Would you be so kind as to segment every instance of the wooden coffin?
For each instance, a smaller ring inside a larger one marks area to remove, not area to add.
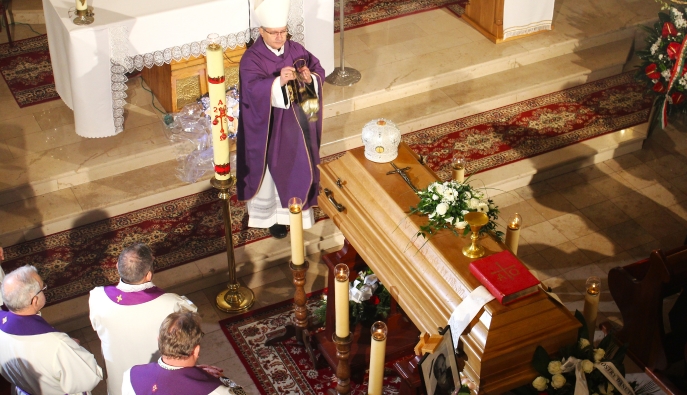
[[[319,204],[380,279],[420,331],[436,335],[438,328],[447,325],[450,315],[458,305],[472,290],[481,285],[468,269],[470,259],[462,255],[461,248],[469,243],[469,237],[458,237],[445,230],[427,240],[416,236],[420,225],[426,223],[427,218],[407,215],[408,207],[418,204],[419,198],[398,174],[386,175],[392,168],[390,163],[376,163],[366,160],[363,147],[346,152],[340,159],[320,165],[322,192],[319,196]],[[535,348],[540,344],[550,353],[556,353],[561,346],[573,343],[576,339],[579,323],[565,307],[558,304],[541,291],[535,295],[506,306],[495,300],[487,304],[460,337],[459,349],[465,359],[465,373],[477,383],[479,393],[499,394],[532,381],[537,375],[530,365]],[[393,161],[399,168],[410,167],[408,174],[413,184],[421,189],[438,179],[434,173],[420,163],[414,153],[403,143],[399,148],[399,156]],[[480,240],[489,255],[506,249],[505,245],[488,237]]]

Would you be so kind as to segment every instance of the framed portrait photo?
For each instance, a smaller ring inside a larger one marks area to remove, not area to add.
[[[428,395],[450,395],[455,389],[460,388],[460,382],[458,366],[454,350],[450,326],[448,326],[438,332],[443,338],[433,353],[426,353],[420,361],[420,375],[424,386]]]

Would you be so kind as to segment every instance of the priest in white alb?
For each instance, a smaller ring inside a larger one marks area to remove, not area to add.
[[[89,393],[104,377],[93,355],[66,334],[58,331],[45,321],[39,313],[46,303],[44,292],[47,288],[34,267],[26,265],[8,273],[3,280],[1,292],[4,303],[9,311],[0,310],[0,374],[16,388],[14,393],[21,395],[28,394],[56,395]]]
[[[124,249],[118,259],[117,267],[121,281],[115,286],[97,287],[90,292],[89,305],[91,322],[100,339],[107,372],[107,386],[109,395],[120,395],[122,391],[122,379],[125,371],[135,365],[144,364],[157,360],[159,356],[157,338],[160,325],[169,314],[183,309],[195,312],[197,308],[186,298],[173,293],[167,293],[153,284],[152,279],[153,275],[154,259],[151,249],[146,244],[138,243]]]

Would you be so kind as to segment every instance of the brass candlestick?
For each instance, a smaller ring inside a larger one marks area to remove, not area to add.
[[[336,371],[337,383],[336,389],[328,389],[328,395],[346,395],[351,393],[350,377],[351,373],[350,368],[350,348],[352,340],[350,334],[344,338],[339,338],[335,332],[332,336],[333,341],[336,345],[338,363]]]
[[[253,291],[248,288],[240,286],[236,278],[236,270],[232,231],[231,224],[230,201],[230,194],[229,189],[235,184],[236,178],[233,176],[226,180],[219,180],[214,177],[211,180],[211,185],[219,191],[219,197],[222,201],[224,225],[225,227],[225,239],[227,247],[227,256],[229,272],[229,282],[226,289],[220,292],[216,298],[216,306],[221,310],[228,313],[239,313],[247,310],[253,305],[255,297]]]
[[[470,258],[478,258],[484,256],[485,252],[484,247],[478,244],[479,234],[481,227],[487,224],[489,220],[487,214],[482,212],[472,212],[465,214],[464,219],[470,226],[472,232],[471,239],[471,245],[464,247],[462,251],[464,255]]]
[[[94,22],[94,19],[92,10],[89,6],[89,8],[85,10],[76,10],[75,12],[76,16],[73,20],[73,23],[77,25],[88,25]]]

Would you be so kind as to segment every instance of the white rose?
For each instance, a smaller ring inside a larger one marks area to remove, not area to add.
[[[452,224],[454,219],[453,217],[447,217],[446,220],[446,222]]]
[[[469,202],[469,207],[472,209],[477,209],[477,208],[480,203],[480,201],[479,200],[475,198],[471,198]]]
[[[543,391],[547,389],[548,387],[547,382],[548,384],[549,380],[541,376],[538,376],[532,383],[533,387],[539,391]]]
[[[565,385],[566,381],[565,377],[560,374],[556,374],[552,376],[551,383],[552,387],[557,389],[560,388]]]
[[[437,205],[436,210],[435,210],[437,214],[441,216],[445,215],[449,207],[448,204],[444,203],[441,203]]]
[[[604,356],[605,355],[605,351],[603,349],[599,348],[594,350],[594,358],[595,362],[599,362]]]
[[[589,346],[590,344],[590,343],[587,339],[581,338],[579,341],[579,345],[580,349],[583,349]]]
[[[470,192],[468,191],[467,190],[464,194],[464,198],[466,199],[470,199],[472,196]]]
[[[439,198],[439,196],[435,194],[433,194],[432,197],[433,200],[438,200]]]
[[[443,185],[439,184],[438,183],[435,187],[435,191],[440,194],[443,194],[445,190],[445,187]]]
[[[584,372],[587,373],[591,373],[594,368],[594,364],[589,360],[586,359],[581,362],[581,366]]]
[[[559,361],[550,361],[548,365],[547,369],[549,373],[553,375],[562,373],[562,369],[561,367],[562,363]]]
[[[457,228],[462,230],[469,224],[465,221],[461,221],[457,220],[455,226]]]

